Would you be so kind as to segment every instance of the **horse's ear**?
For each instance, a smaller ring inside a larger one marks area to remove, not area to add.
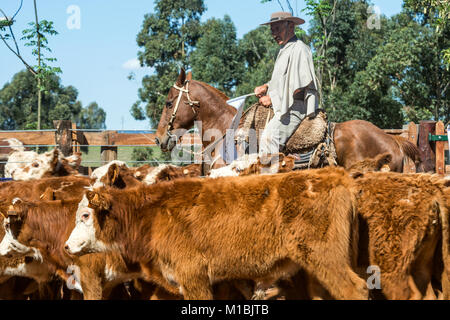
[[[186,78],[186,74],[184,68],[181,68],[180,73],[176,82],[176,85],[180,87],[184,86]]]
[[[188,81],[191,81],[192,79],[192,73],[193,72],[189,71],[186,77],[187,82]]]

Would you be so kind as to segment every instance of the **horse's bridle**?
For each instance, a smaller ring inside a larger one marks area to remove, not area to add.
[[[197,118],[197,113],[194,107],[198,107],[200,106],[200,102],[191,100],[189,93],[189,80],[185,80],[183,87],[179,87],[175,84],[172,86],[179,91],[179,93],[175,107],[173,112],[168,123],[167,130],[168,135],[172,137],[171,131],[173,128],[173,123],[176,117],[176,115],[183,93],[186,93],[188,101],[184,103],[191,105],[190,106]]]

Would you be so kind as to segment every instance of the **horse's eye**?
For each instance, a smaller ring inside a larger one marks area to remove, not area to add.
[[[167,101],[166,103],[166,107],[170,109],[172,106],[172,102],[171,101]]]

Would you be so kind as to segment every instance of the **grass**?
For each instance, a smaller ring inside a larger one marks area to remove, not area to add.
[[[103,165],[101,161],[101,156],[100,147],[91,147],[87,148],[82,148],[82,159],[81,166],[88,167],[98,167]],[[140,166],[145,164],[145,162],[133,163],[132,155],[134,147],[120,147],[120,145],[117,149],[117,160],[126,162],[128,166]],[[160,159],[162,151],[158,147],[152,146],[147,147],[152,148],[155,159]],[[148,159],[149,163],[154,159]]]

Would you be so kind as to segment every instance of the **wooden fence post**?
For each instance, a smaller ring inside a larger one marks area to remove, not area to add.
[[[410,122],[408,126],[407,137],[408,141],[412,142],[413,144],[417,146],[417,126],[414,122]],[[405,163],[403,169],[403,173],[415,173],[416,171],[416,165],[414,161],[408,158]]]
[[[110,162],[110,161],[117,160],[117,147],[115,146],[110,146],[113,144],[112,137],[112,133],[109,131],[105,131],[103,134],[103,141],[101,149],[101,157],[102,165],[104,165]]]
[[[77,129],[76,123],[72,123],[72,146],[73,144],[72,152],[75,153],[80,152],[80,145],[78,139],[77,132],[76,128]]]
[[[435,165],[436,163],[434,149],[434,143],[429,143],[429,133],[434,134],[436,125],[436,121],[430,121],[420,121],[419,128],[419,140],[418,144],[421,161],[423,165],[425,172],[435,172]]]
[[[72,153],[72,134],[70,129],[72,129],[72,122],[69,120],[54,120],[53,123],[56,130],[55,135],[55,144],[59,146],[59,148],[65,157],[66,156],[70,156]]]
[[[435,142],[436,154],[435,152],[436,160],[436,173],[441,175],[445,174],[445,158],[444,149],[446,141],[437,141]],[[445,135],[445,130],[444,125],[442,121],[438,121],[436,124],[435,133],[435,135]]]

